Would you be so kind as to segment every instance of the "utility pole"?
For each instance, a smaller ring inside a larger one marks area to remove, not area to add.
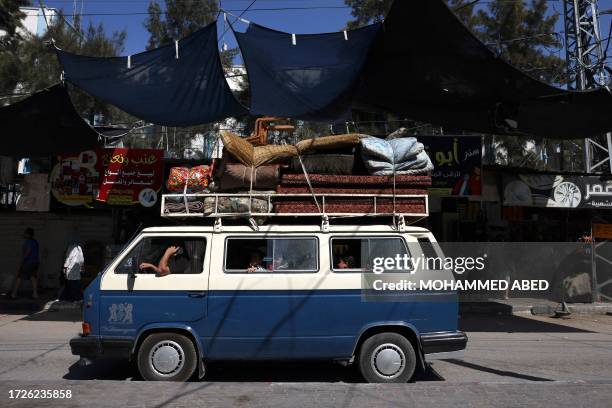
[[[593,89],[609,85],[610,78],[606,69],[603,47],[603,42],[601,37],[599,23],[598,0],[564,0],[564,14],[568,85],[569,89],[582,90]],[[585,139],[585,159],[587,173],[601,173],[603,165],[607,163],[608,171],[612,174],[612,132],[597,140],[589,138]]]

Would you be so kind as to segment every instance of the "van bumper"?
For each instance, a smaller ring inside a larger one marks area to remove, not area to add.
[[[91,359],[103,357],[130,358],[133,346],[133,341],[130,339],[101,339],[97,336],[80,336],[70,339],[70,345],[72,354]]]
[[[424,354],[429,355],[444,353],[459,352],[465,349],[468,339],[466,334],[461,331],[452,331],[450,332],[440,332],[424,334],[420,336],[421,342]]]

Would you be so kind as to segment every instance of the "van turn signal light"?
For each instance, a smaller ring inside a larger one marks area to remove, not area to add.
[[[89,324],[90,323],[84,322],[82,324],[82,335],[84,336],[88,336],[91,332],[91,328]]]

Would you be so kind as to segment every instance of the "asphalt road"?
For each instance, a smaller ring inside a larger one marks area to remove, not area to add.
[[[382,406],[456,406],[459,401],[465,406],[568,406],[612,407],[612,316],[574,316],[568,320],[528,316],[471,316],[462,318],[461,327],[468,333],[469,341],[464,361],[435,361],[427,372],[419,373],[413,383],[398,385],[364,385],[354,368],[320,363],[242,363],[209,365],[205,381],[193,381],[187,384],[147,383],[140,380],[133,367],[125,361],[102,360],[84,368],[77,364],[77,357],[71,355],[67,341],[80,329],[79,314],[67,312],[49,312],[36,315],[0,315],[0,406],[191,406],[195,405],[216,406]],[[56,400],[10,399],[10,389],[68,389],[72,391],[72,399]]]

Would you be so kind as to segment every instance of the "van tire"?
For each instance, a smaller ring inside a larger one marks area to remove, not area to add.
[[[409,340],[405,337],[397,333],[389,332],[374,335],[366,340],[365,340],[360,349],[359,358],[359,366],[361,374],[368,383],[407,383],[412,377],[416,368],[416,356],[414,348]]]
[[[191,378],[197,367],[198,356],[194,344],[190,339],[183,335],[175,333],[153,333],[145,338],[138,351],[137,360],[138,369],[144,380],[151,381],[169,381],[184,382]]]

